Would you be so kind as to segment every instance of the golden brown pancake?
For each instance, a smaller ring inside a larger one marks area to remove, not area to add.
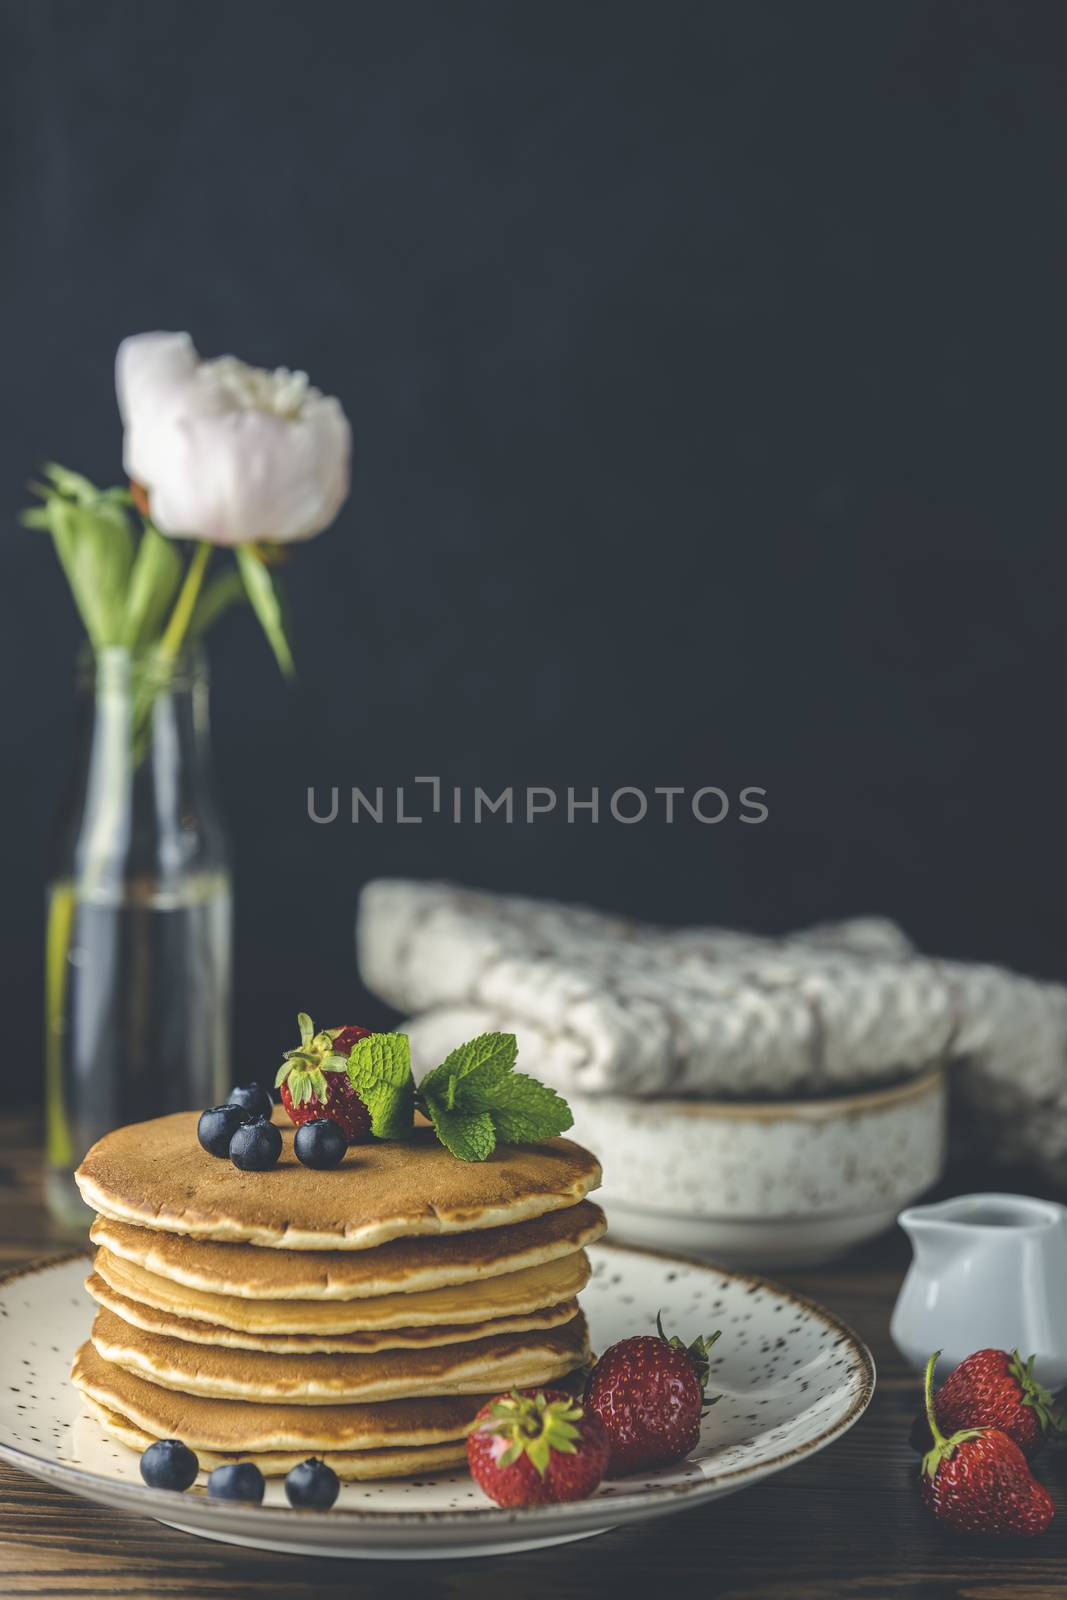
[[[342,1480],[363,1481],[409,1476],[417,1477],[458,1467],[466,1467],[466,1448],[464,1440],[455,1442],[404,1448],[316,1452],[316,1458],[324,1460]],[[307,1451],[222,1453],[201,1449],[197,1452],[201,1472],[208,1472],[218,1466],[243,1461],[253,1461],[267,1477],[283,1476],[307,1458]],[[141,1454],[155,1440],[155,1436],[99,1404],[87,1395],[83,1395],[83,1404],[114,1439]]]
[[[294,1250],[371,1249],[395,1238],[463,1232],[504,1226],[574,1205],[601,1182],[600,1166],[590,1152],[561,1137],[532,1145],[499,1146],[485,1162],[461,1162],[449,1154],[429,1128],[416,1129],[405,1142],[376,1141],[353,1146],[340,1166],[323,1172],[302,1166],[293,1155],[293,1128],[280,1107],[273,1117],[283,1136],[283,1150],[277,1166],[266,1172],[245,1172],[203,1150],[196,1139],[196,1112],[180,1113],[117,1129],[92,1146],[75,1175],[84,1201],[104,1216],[167,1232]]]
[[[604,1214],[592,1201],[581,1203],[523,1222],[482,1231],[396,1240],[367,1251],[321,1251],[265,1250],[252,1244],[220,1242],[166,1233],[98,1216],[90,1229],[90,1238],[113,1255],[171,1281],[210,1293],[262,1299],[347,1299],[419,1292],[452,1284],[465,1284],[539,1265],[576,1252],[601,1236],[607,1226]]]
[[[425,1347],[458,1343],[499,1333],[530,1331],[551,1328],[570,1321],[579,1311],[577,1299],[565,1300],[557,1305],[493,1320],[461,1325],[435,1325],[335,1334],[305,1335],[273,1335],[233,1330],[187,1318],[140,1303],[113,1290],[100,1275],[93,1272],[84,1284],[92,1298],[124,1321],[147,1332],[224,1348],[264,1351],[278,1355],[324,1353],[328,1354],[367,1353],[384,1349]]]
[[[95,1271],[117,1292],[155,1308],[214,1325],[263,1333],[346,1333],[379,1329],[473,1322],[539,1309],[573,1298],[588,1281],[591,1269],[584,1250],[544,1265],[466,1285],[456,1285],[412,1295],[396,1294],[352,1301],[314,1300],[277,1302],[209,1294],[167,1280],[99,1249],[95,1259]]]
[[[584,1364],[589,1354],[587,1327],[582,1313],[557,1329],[490,1336],[453,1345],[416,1349],[396,1349],[364,1354],[321,1354],[277,1356],[261,1352],[221,1349],[145,1332],[104,1309],[98,1312],[89,1337],[99,1356],[156,1384],[188,1395],[304,1406],[479,1393],[548,1383]]]
[[[491,1394],[429,1397],[362,1404],[304,1406],[222,1400],[181,1394],[142,1379],[107,1361],[87,1342],[77,1351],[71,1373],[73,1383],[84,1395],[156,1438],[179,1438],[192,1448],[246,1456],[249,1452],[310,1451],[385,1449],[427,1445],[462,1439]]]

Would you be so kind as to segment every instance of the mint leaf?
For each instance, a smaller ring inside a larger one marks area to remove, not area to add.
[[[551,1088],[524,1074],[512,1073],[492,1088],[489,1110],[498,1140],[508,1143],[530,1143],[549,1138],[561,1133],[573,1125],[573,1118],[567,1102]]]
[[[426,1111],[433,1123],[438,1139],[453,1156],[466,1162],[484,1161],[491,1155],[497,1142],[492,1117],[486,1112],[471,1114],[449,1109],[433,1098],[425,1100]]]
[[[487,1159],[497,1143],[534,1143],[554,1136],[571,1127],[574,1120],[566,1101],[553,1090],[527,1075],[513,1071],[518,1050],[514,1034],[487,1033],[456,1048],[442,1063],[423,1078],[415,1101],[431,1120],[442,1143],[457,1157],[466,1161]]]
[[[480,1098],[513,1070],[517,1054],[517,1043],[514,1034],[488,1033],[471,1040],[452,1051],[443,1062],[422,1080],[421,1090],[441,1100],[450,1109],[457,1105],[479,1110],[485,1109]]]
[[[401,1139],[410,1134],[413,1120],[415,1089],[410,1062],[410,1048],[407,1036],[400,1034],[374,1033],[356,1041],[348,1057],[347,1070],[350,1083],[367,1108],[371,1118],[371,1129],[374,1136],[383,1139]]]

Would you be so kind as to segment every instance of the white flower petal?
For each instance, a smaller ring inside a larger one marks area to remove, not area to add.
[[[121,342],[116,355],[116,386],[119,408],[125,426],[137,412],[160,405],[169,407],[177,402],[182,390],[194,379],[200,360],[188,333],[160,333],[129,336]]]
[[[183,416],[156,434],[152,449],[168,465],[149,488],[152,517],[164,531],[176,537],[201,537],[224,546],[266,540],[289,542],[306,539],[321,531],[334,519],[348,491],[349,429],[339,405],[314,420],[289,422],[259,411],[234,411],[212,416]]]
[[[128,474],[148,490],[151,514],[162,531],[174,537],[200,537],[222,545],[264,540],[287,542],[310,538],[332,522],[349,492],[350,427],[339,402],[310,387],[306,374],[282,368],[272,372],[247,366],[231,356],[201,363],[188,334],[149,334],[125,340],[117,353],[116,381],[125,428],[124,461]]]

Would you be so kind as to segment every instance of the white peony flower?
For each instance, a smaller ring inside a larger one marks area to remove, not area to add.
[[[124,339],[116,357],[116,389],[125,432],[123,457],[126,474],[146,491],[151,517],[163,533],[229,546],[264,540],[290,542],[310,538],[332,523],[348,493],[351,431],[338,399],[323,396],[301,371],[255,369],[230,356],[203,362],[187,333],[147,333]]]

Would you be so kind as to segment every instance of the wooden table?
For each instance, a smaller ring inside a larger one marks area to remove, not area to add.
[[[852,1432],[820,1455],[748,1491],[685,1513],[572,1545],[513,1557],[409,1564],[312,1560],[217,1545],[82,1501],[0,1464],[0,1596],[102,1596],[240,1600],[244,1597],[378,1596],[391,1585],[400,1596],[455,1600],[560,1600],[602,1594],[647,1596],[662,1600],[838,1600],[1067,1600],[1067,1448],[1042,1459],[1041,1472],[1057,1500],[1060,1516],[1046,1537],[1027,1543],[977,1549],[947,1537],[930,1521],[916,1494],[916,1460],[906,1441],[916,1402],[916,1382],[888,1342],[888,1317],[908,1255],[904,1239],[892,1237],[832,1267],[778,1275],[842,1316],[870,1344],[879,1370],[877,1393],[868,1412]],[[30,1119],[7,1116],[0,1125],[0,1267],[70,1246],[50,1235],[40,1196],[38,1129]]]

